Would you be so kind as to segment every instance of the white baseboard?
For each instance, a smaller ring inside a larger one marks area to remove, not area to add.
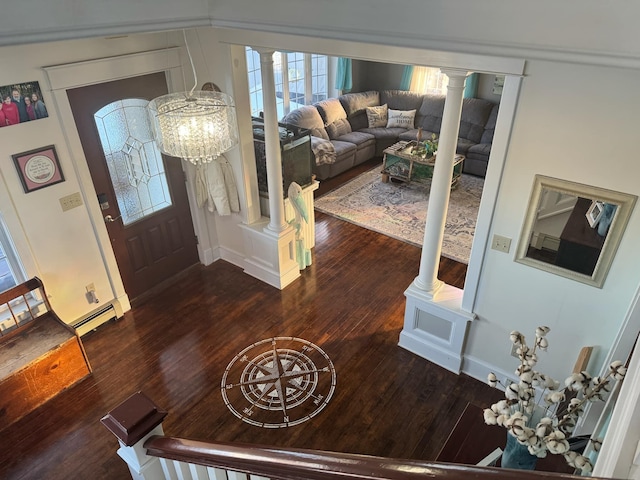
[[[449,350],[444,349],[420,336],[414,334],[410,332],[401,331],[398,345],[403,348],[444,368],[454,373],[459,374],[459,367],[462,360]]]
[[[462,372],[473,378],[487,384],[487,378],[490,373],[494,373],[502,384],[505,385],[511,382],[517,382],[517,378],[515,372],[516,365],[514,363],[514,372],[508,372],[498,368],[495,366],[469,355],[464,355],[462,363]],[[498,384],[498,389],[503,390],[503,388]]]
[[[116,312],[116,317],[121,319],[125,312],[131,311],[131,306],[129,298],[126,293],[116,298],[112,303],[113,306]]]
[[[294,269],[291,269],[286,272],[279,272],[251,259],[247,258],[244,262],[244,272],[272,286],[281,290],[300,277],[300,272],[296,264]]]
[[[201,263],[205,266],[211,265],[213,263],[221,257],[217,256],[217,258],[215,252],[214,254],[214,248],[209,248],[204,250],[203,249],[201,256]],[[219,250],[216,246],[215,250]]]
[[[241,253],[235,250],[225,247],[221,246],[216,249],[217,251],[216,260],[221,259],[241,268],[245,268],[245,256]]]
[[[245,273],[266,283],[279,289],[284,288],[300,276],[299,269],[295,268],[285,274],[282,278],[279,273],[270,267],[268,264],[255,261],[247,257],[235,250],[221,246],[216,248],[219,255],[217,259],[222,259],[238,267],[243,269]]]

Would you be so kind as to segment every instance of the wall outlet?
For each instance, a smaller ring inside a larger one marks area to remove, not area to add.
[[[63,212],[79,206],[83,205],[82,198],[79,192],[77,192],[70,195],[63,197],[59,199]]]
[[[498,235],[494,235],[491,248],[498,251],[502,252],[507,253],[509,252],[511,243],[511,239],[503,236]]]

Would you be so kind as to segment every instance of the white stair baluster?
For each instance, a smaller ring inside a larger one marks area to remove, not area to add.
[[[248,475],[238,472],[228,470],[227,472],[228,480],[249,480]]]
[[[227,475],[227,471],[221,468],[207,467],[207,471],[211,480],[229,480]]]
[[[208,473],[207,467],[200,465],[192,464],[188,464],[191,476],[192,479],[197,480],[208,480],[211,478]]]
[[[165,458],[159,457],[163,472],[166,480],[178,480],[178,478],[173,461],[169,460]]]

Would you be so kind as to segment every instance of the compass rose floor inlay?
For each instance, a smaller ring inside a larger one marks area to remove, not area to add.
[[[273,337],[254,343],[243,350],[234,357],[225,370],[221,384],[221,391],[224,402],[232,413],[246,423],[265,428],[281,428],[301,424],[318,414],[328,403],[334,392],[336,384],[336,373],[332,362],[322,349],[309,341],[293,337]]]

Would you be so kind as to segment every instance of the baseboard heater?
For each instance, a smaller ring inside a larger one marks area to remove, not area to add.
[[[104,307],[91,313],[72,324],[72,327],[74,327],[79,335],[82,336],[91,331],[92,331],[104,323],[117,317],[116,312],[112,304],[109,304]]]

